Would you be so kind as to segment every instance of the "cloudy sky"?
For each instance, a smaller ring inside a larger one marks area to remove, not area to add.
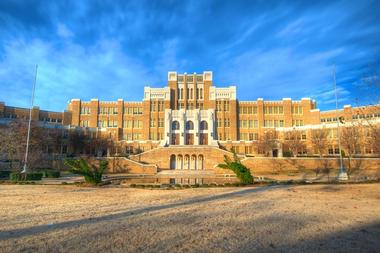
[[[63,111],[71,98],[113,100],[120,98],[133,101],[142,100],[144,86],[162,87],[166,85],[167,71],[198,73],[208,70],[214,71],[214,84],[218,86],[237,85],[239,100],[271,99],[312,97],[317,100],[319,109],[330,109],[334,107],[332,74],[335,63],[340,104],[364,104],[372,102],[367,80],[378,80],[380,65],[380,1],[240,1],[236,0],[226,1],[120,1],[33,1],[1,0],[0,5],[0,100],[9,105],[27,107],[29,104],[36,63],[39,67],[37,79],[36,104],[45,109]]]

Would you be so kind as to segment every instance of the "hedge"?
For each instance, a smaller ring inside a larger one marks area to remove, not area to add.
[[[32,181],[41,180],[43,175],[42,173],[36,172],[24,173],[16,172],[12,172],[14,173],[10,173],[10,180],[13,181]]]
[[[43,177],[50,178],[59,178],[60,176],[60,171],[50,170],[46,170],[41,173],[43,173]]]
[[[10,175],[10,171],[0,171],[0,178],[9,178]]]

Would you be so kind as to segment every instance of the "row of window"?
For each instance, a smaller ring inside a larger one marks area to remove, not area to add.
[[[331,118],[321,118],[321,121],[322,123],[327,122],[337,122],[337,117],[333,117]],[[344,119],[343,117],[342,119]]]
[[[164,101],[152,101],[150,105],[150,111],[155,112],[156,110],[160,112],[160,111],[164,111]]]
[[[140,133],[126,133],[124,134],[123,135],[123,139],[126,140],[142,140],[142,134]]]
[[[240,114],[257,114],[257,106],[240,106]]]
[[[141,129],[142,127],[142,121],[140,120],[124,120],[123,123],[123,128],[129,128],[127,129],[137,128]],[[99,120],[98,123],[98,127],[102,128],[111,127],[118,127],[118,121],[116,120]],[[89,127],[89,121],[87,120],[83,120],[81,121],[80,122],[80,126],[83,127]]]
[[[100,107],[98,112],[100,113],[98,114],[105,115],[110,115],[108,114],[114,115],[118,114],[118,108],[116,107]],[[87,108],[88,109],[88,113],[91,111],[89,110],[91,109]],[[83,109],[85,109],[84,107]]]
[[[225,101],[227,100],[223,101],[216,101],[216,110],[219,111],[229,111],[230,109],[229,101]]]
[[[164,139],[164,134],[162,133],[151,132],[149,135],[149,139],[152,140],[160,140]]]
[[[159,118],[158,120],[158,125],[156,123],[157,121],[154,119],[150,119],[150,127],[154,127],[159,126],[157,127],[164,127],[164,120],[163,118]]]
[[[302,131],[303,132],[285,132],[284,137],[285,140],[292,140],[296,139],[301,140],[306,140],[307,137],[306,132]]]
[[[225,118],[224,121],[222,119],[218,118],[217,117],[216,126],[217,127],[230,127],[230,120],[229,118]]]
[[[192,75],[188,75],[187,77],[186,75],[186,82],[194,82],[194,79]],[[202,82],[203,80],[203,76],[201,75],[197,75],[196,77],[196,81],[198,82]],[[184,80],[184,75],[178,75],[178,82],[183,82]]]
[[[292,125],[295,126],[303,126],[304,124],[303,120],[292,120]]]
[[[105,115],[114,115],[118,114],[118,108],[116,107],[99,107],[98,112],[98,114]],[[142,107],[124,107],[124,114],[132,114],[130,115],[142,114]],[[91,114],[91,109],[88,107],[81,107],[81,109],[80,114],[85,115]],[[157,101],[159,102],[158,106],[159,110],[163,110],[163,101]]]
[[[203,88],[197,88],[195,89],[196,93],[194,96],[194,89],[192,88],[187,88],[186,93],[186,99],[191,100],[195,98],[198,100],[199,99],[203,99],[204,95],[204,91]],[[178,87],[177,92],[178,99],[183,100],[184,98],[184,88],[179,88]]]
[[[352,119],[361,119],[368,118],[366,119],[371,118],[380,118],[380,113],[375,113],[373,114],[366,114],[354,115],[353,114]]]
[[[41,117],[40,119],[39,117],[39,121],[53,123],[62,123],[62,119],[50,118]],[[6,114],[5,113],[4,118],[13,119],[19,118],[21,119],[25,119],[25,120],[29,119],[29,114],[28,116],[24,115],[26,116],[19,116],[16,114]]]
[[[240,128],[247,129],[258,128],[258,120],[240,120],[239,123]],[[264,127],[271,128],[284,127],[284,120],[264,120]],[[142,128],[142,120],[124,120],[123,128]],[[98,127],[118,127],[117,120],[98,120]],[[216,121],[216,127],[230,127],[230,118],[220,119],[219,117]],[[150,127],[164,127],[164,118],[159,118],[157,122],[154,118],[150,120]],[[293,120],[293,126],[303,126],[303,120]],[[80,122],[80,126],[85,127],[89,127],[89,121],[85,120]],[[193,129],[186,129],[191,131]],[[179,130],[179,124],[178,127]],[[178,130],[177,129],[172,130]]]
[[[264,127],[284,127],[284,120],[264,120]]]
[[[264,106],[264,114],[283,114],[283,106]]]
[[[142,121],[140,120],[124,120],[123,124],[123,128],[127,128],[129,129],[136,128],[140,128],[138,129],[142,128]]]
[[[240,120],[239,123],[240,128],[258,128],[258,120]]]
[[[218,133],[218,140],[231,140],[230,135],[230,133],[228,132],[224,132],[226,133]]]
[[[292,108],[292,114],[298,115],[302,115],[303,114],[303,110],[302,106],[297,105],[293,105]]]
[[[99,120],[98,123],[98,127],[102,128],[111,127],[118,127],[118,123],[117,120]],[[86,122],[86,123],[88,127],[88,121],[84,121],[82,122]]]
[[[187,103],[186,108],[185,105],[183,102],[178,102],[177,105],[178,109],[182,109],[191,110],[196,109],[194,108],[198,109],[203,110],[203,103],[195,103],[195,108],[194,107],[194,103]]]
[[[240,133],[240,140],[244,140],[249,141],[258,140],[258,133]]]
[[[199,127],[200,130],[208,130],[208,125],[207,121],[204,121],[204,120],[200,122]],[[193,130],[194,128],[194,123],[191,121],[187,121],[185,125],[185,129],[188,130]],[[180,123],[177,121],[173,121],[172,124],[172,130],[179,130],[180,128]]]

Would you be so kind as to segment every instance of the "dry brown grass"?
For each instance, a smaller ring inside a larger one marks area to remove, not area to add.
[[[0,234],[0,252],[165,252],[269,252],[273,251],[292,252],[377,252],[380,247],[380,184],[350,185],[284,186],[253,188],[223,188],[172,190],[154,190],[122,188],[83,188],[68,186],[0,185],[0,209],[1,213]]]

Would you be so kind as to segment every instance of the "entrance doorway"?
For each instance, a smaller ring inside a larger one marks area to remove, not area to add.
[[[200,133],[200,145],[208,145],[208,134],[202,133]]]

